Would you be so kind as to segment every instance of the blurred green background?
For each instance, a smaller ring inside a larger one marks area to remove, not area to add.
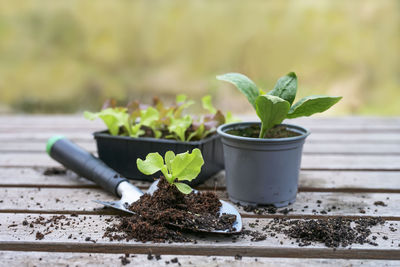
[[[196,99],[206,94],[212,94],[217,107],[239,113],[251,112],[251,107],[243,96],[232,87],[215,79],[215,75],[233,71],[244,73],[264,89],[271,89],[277,79],[290,71],[295,71],[299,78],[299,97],[310,94],[343,95],[344,99],[327,113],[338,115],[349,114],[400,115],[400,0],[358,0],[280,1],[206,0],[198,1],[114,0],[74,0],[65,1],[41,0],[37,1],[1,1],[0,6],[0,113],[22,112],[37,113],[60,113],[99,109],[106,98],[114,97],[122,103],[135,99],[148,102],[154,94],[172,100],[177,93],[185,93]]]

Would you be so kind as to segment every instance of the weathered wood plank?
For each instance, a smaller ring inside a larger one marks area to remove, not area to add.
[[[72,188],[68,189],[60,188],[21,188],[5,187],[0,189],[0,200],[2,200],[0,207],[0,212],[28,212],[37,213],[41,212],[50,213],[104,213],[103,206],[92,201],[97,200],[109,201],[118,199],[118,198],[97,188]],[[295,203],[289,206],[288,209],[293,209],[288,216],[302,217],[301,216],[313,217],[318,216],[350,216],[354,217],[371,216],[380,216],[396,220],[400,220],[400,194],[376,193],[342,193],[338,192],[334,193],[320,192],[299,192]],[[223,191],[216,191],[217,195],[223,199],[228,199],[227,193]],[[242,208],[238,208],[243,216],[256,216],[251,212],[245,212]],[[378,201],[383,201],[386,206],[377,206],[373,204]],[[283,214],[278,212],[274,216]]]
[[[312,122],[308,122],[296,123],[287,121],[287,123],[300,125],[308,129],[313,132],[334,132],[353,133],[357,132],[370,133],[400,132],[400,125],[396,124],[384,123],[376,125],[366,124],[339,124],[330,124],[332,123],[327,124],[322,121],[320,123]],[[105,129],[106,127],[100,122],[92,124],[93,123],[88,122],[85,124],[79,122],[75,124],[56,124],[52,125],[34,124],[27,124],[29,125],[21,124],[16,125],[10,124],[2,124],[2,132],[13,133],[23,132],[42,131],[46,132],[53,131],[72,132],[70,131],[87,132],[91,132]]]
[[[367,134],[363,133],[340,133],[322,132],[312,134],[307,138],[307,142],[314,143],[312,142],[325,143],[341,142],[348,143],[367,143],[371,142],[376,143],[390,143],[400,144],[400,134],[396,133],[371,133]],[[26,142],[46,142],[51,136],[59,134],[63,134],[68,138],[75,141],[89,141],[93,139],[92,135],[90,131],[80,132],[75,131],[69,133],[61,131],[39,132],[35,132],[25,133],[24,132],[14,133],[0,132],[0,143],[11,141]]]
[[[356,157],[352,155],[306,155],[308,154],[302,156],[302,169],[325,170],[370,170],[374,171],[379,170],[400,170],[400,156],[394,155],[362,155]],[[0,167],[49,167],[60,166],[60,164],[53,160],[45,153],[33,155],[29,153],[2,153],[0,156]]]
[[[46,142],[38,141],[40,142],[25,142],[12,141],[8,142],[0,142],[0,152],[13,153],[11,152],[26,153],[45,153],[46,149]],[[80,141],[75,143],[90,152],[96,152],[97,150],[96,144],[94,140],[90,140],[86,141]],[[388,145],[389,149],[393,145]]]
[[[371,172],[367,171],[318,171],[301,170],[299,180],[299,192],[306,192],[368,192],[397,193],[400,193],[400,171]],[[222,171],[208,180],[202,185],[199,187],[210,188],[224,189],[226,185],[225,176],[225,172]]]
[[[103,232],[108,224],[106,220],[110,216],[99,216],[93,215],[87,216],[69,217],[71,225],[65,225],[52,231],[41,240],[35,240],[35,231],[46,232],[46,226],[38,225],[33,229],[28,226],[21,223],[26,219],[30,221],[34,219],[35,215],[19,214],[3,214],[0,219],[0,250],[46,251],[57,252],[69,252],[132,253],[136,254],[150,252],[160,254],[207,255],[233,256],[239,254],[243,256],[318,258],[388,259],[400,259],[400,250],[398,246],[400,235],[399,231],[393,232],[389,230],[390,226],[398,228],[398,222],[386,222],[385,224],[372,227],[371,232],[378,237],[379,247],[368,244],[361,245],[357,244],[352,245],[351,249],[345,248],[334,249],[325,247],[321,244],[316,244],[311,247],[300,247],[289,238],[277,233],[276,237],[253,243],[248,236],[239,236],[234,243],[231,236],[202,235],[197,237],[198,243],[174,243],[170,244],[166,243],[157,244],[120,241],[109,241],[103,238]],[[269,219],[259,219],[254,230],[259,230],[272,221]],[[256,219],[244,219],[244,226],[249,229],[249,223],[254,224]],[[86,241],[86,236],[96,242]],[[43,215],[43,217],[50,217],[50,215]],[[10,228],[9,225],[17,225]]]
[[[387,171],[383,172],[347,171],[300,171],[299,191],[338,191],[361,192],[400,192],[400,172],[391,172]],[[76,188],[88,187],[92,188],[97,187],[94,183],[86,179],[79,177],[70,171],[62,175],[43,175],[45,168],[0,168],[0,187],[65,187],[78,187]],[[223,171],[211,178],[198,188],[225,189],[225,175]],[[134,184],[142,188],[148,186],[149,182],[135,181],[131,180]]]
[[[324,144],[312,142],[306,142],[303,149],[303,154],[331,154],[366,155],[400,155],[400,143],[387,144],[383,143],[372,144],[368,143],[350,143],[346,144],[342,143],[328,143]],[[45,153],[45,142],[41,141],[37,142],[30,142],[26,141],[22,142],[10,141],[8,142],[0,142],[0,152],[4,152],[11,153],[15,152],[22,153],[26,152],[29,153]],[[89,140],[87,141],[81,141],[77,142],[78,145],[91,152],[96,152],[97,150],[96,144],[94,140]]]
[[[6,125],[36,125],[40,124],[49,125],[60,125],[77,124],[81,123],[82,125],[95,124],[101,125],[100,121],[89,122],[84,118],[82,112],[77,114],[39,115],[26,114],[12,115],[0,115],[0,122]],[[328,117],[324,115],[318,116],[317,114],[316,116],[304,118],[300,118],[284,121],[286,122],[300,125],[305,124],[346,125],[367,125],[371,127],[382,124],[389,125],[400,125],[400,117],[388,117],[366,116],[346,116]],[[257,120],[257,116],[253,115],[238,115],[243,121],[250,121]]]
[[[197,256],[175,255],[162,255],[160,260],[153,259],[148,261],[147,255],[139,254],[131,254],[127,259],[131,262],[125,266],[142,266],[140,267],[166,266],[166,262],[170,263],[172,259],[177,258],[179,262],[182,266],[205,266],[209,267],[226,266],[238,267],[243,266],[265,266],[269,267],[290,266],[306,267],[311,266],[358,266],[360,265],[373,267],[380,266],[398,266],[399,262],[388,260],[384,261],[380,260],[327,259],[284,258],[242,257],[240,260],[233,257],[223,256]],[[54,266],[67,266],[73,264],[77,266],[122,266],[120,257],[126,254],[83,253],[37,252],[5,251],[0,251],[0,257],[4,266],[17,267],[28,265],[37,266],[45,265]]]
[[[8,187],[12,186],[27,187],[33,186],[36,187],[54,187],[69,188],[73,187],[78,188],[95,188],[99,186],[87,179],[80,177],[71,171],[68,170],[65,174],[44,175],[46,168],[0,168],[0,187]],[[132,181],[136,186],[143,187],[148,187],[151,182],[139,181]]]

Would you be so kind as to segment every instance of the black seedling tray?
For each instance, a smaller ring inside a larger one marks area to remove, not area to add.
[[[93,137],[96,139],[99,158],[110,167],[128,179],[152,181],[154,177],[159,177],[161,172],[148,176],[141,173],[137,168],[136,162],[137,158],[145,159],[148,153],[157,152],[164,157],[166,151],[172,150],[175,154],[193,150],[195,148],[200,149],[203,155],[204,163],[202,170],[198,177],[189,184],[193,186],[202,183],[224,168],[223,151],[222,145],[220,137],[216,134],[199,141],[184,142],[180,141],[165,139],[148,138],[146,137],[134,138],[123,136],[111,136],[106,129],[105,131],[95,132]]]

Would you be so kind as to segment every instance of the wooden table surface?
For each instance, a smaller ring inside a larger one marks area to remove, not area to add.
[[[109,217],[113,217],[117,213],[92,202],[96,199],[107,200],[117,199],[92,183],[71,173],[47,176],[43,174],[45,168],[61,166],[45,154],[45,145],[48,138],[54,134],[62,134],[94,153],[96,149],[91,133],[104,128],[101,122],[89,122],[76,115],[31,116],[25,115],[2,115],[0,122],[0,266],[77,266],[121,265],[121,257],[126,253],[137,255],[128,258],[132,266],[166,266],[171,259],[177,257],[180,264],[184,266],[275,266],[294,265],[299,266],[320,265],[379,265],[400,266],[400,258],[400,118],[351,117],[329,118],[311,118],[292,120],[291,123],[302,125],[312,131],[304,147],[299,190],[296,202],[289,207],[294,210],[285,216],[298,219],[344,217],[355,218],[380,216],[386,220],[385,224],[373,227],[371,232],[378,237],[376,241],[380,246],[354,244],[350,247],[333,249],[320,244],[300,248],[293,240],[279,234],[277,238],[268,238],[263,241],[253,242],[247,237],[240,237],[234,244],[231,237],[213,235],[199,237],[198,243],[165,243],[157,244],[128,241],[111,241],[102,237]],[[55,215],[65,215],[81,223],[54,229],[41,240],[36,240],[35,231],[45,231],[45,226],[36,225],[33,229],[22,223],[27,217],[31,220],[40,216],[47,218]],[[285,217],[282,213],[257,215],[239,208],[246,228],[258,219],[260,228],[275,217]],[[215,190],[221,198],[227,199],[224,183],[224,173],[222,172],[198,188],[202,190]],[[161,260],[147,260],[148,252],[161,255]],[[149,185],[144,182],[133,182],[144,189]],[[338,208],[325,214],[320,212],[333,206]],[[375,201],[383,201],[387,206],[375,206]],[[178,263],[169,262],[168,266],[178,266]],[[243,259],[235,259],[234,255],[241,255]]]

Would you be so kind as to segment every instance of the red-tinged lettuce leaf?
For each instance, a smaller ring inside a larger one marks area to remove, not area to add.
[[[103,110],[109,108],[115,108],[117,104],[117,101],[115,99],[111,98],[109,99],[107,99],[103,104],[103,105],[101,109]]]

